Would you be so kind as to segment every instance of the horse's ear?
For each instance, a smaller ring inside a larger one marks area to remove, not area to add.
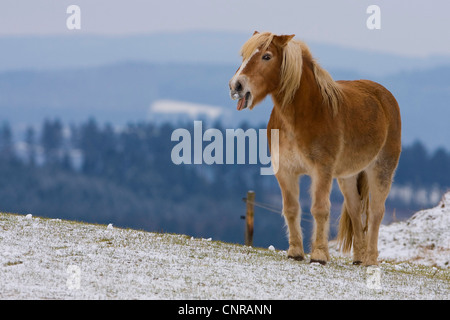
[[[254,31],[253,36],[257,34],[259,34],[259,32],[258,31]]]
[[[296,35],[294,34],[290,35],[288,35],[274,36],[273,40],[274,44],[280,47],[282,47],[286,46],[289,41]]]

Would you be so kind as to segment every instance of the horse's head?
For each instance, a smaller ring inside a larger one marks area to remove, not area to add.
[[[230,91],[230,95],[233,100],[238,100],[237,106],[237,110],[241,110],[248,107],[251,109],[265,98],[269,94],[273,94],[280,90],[280,86],[284,57],[284,48],[295,35],[284,35],[278,36],[268,32],[262,33],[255,32],[251,38],[244,44],[241,50],[243,61],[241,65],[229,83]]]

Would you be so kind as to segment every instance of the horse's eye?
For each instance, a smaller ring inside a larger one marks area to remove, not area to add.
[[[271,59],[271,55],[270,54],[266,54],[262,56],[262,59],[267,61]]]

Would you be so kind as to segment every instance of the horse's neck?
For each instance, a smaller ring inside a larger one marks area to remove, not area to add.
[[[299,125],[303,121],[309,121],[312,117],[316,118],[322,116],[323,111],[321,94],[317,84],[309,61],[304,61],[300,85],[296,92],[290,104],[282,105],[281,101],[283,100],[281,96],[275,94],[273,95],[274,111],[286,127],[294,128]]]

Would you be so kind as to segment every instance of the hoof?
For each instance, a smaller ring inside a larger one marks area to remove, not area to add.
[[[327,262],[323,260],[320,260],[312,259],[311,258],[310,263],[320,263],[322,265],[326,265]]]
[[[305,260],[305,257],[301,255],[294,256],[288,255],[288,259],[292,259],[297,261],[301,261]]]
[[[357,261],[353,261],[353,263],[351,264],[356,265],[361,265],[362,263],[362,261],[358,260]]]
[[[378,267],[378,262],[367,262],[366,264],[366,261],[363,265],[366,267]]]
[[[331,260],[327,248],[325,249],[316,249],[311,253],[310,260],[311,263],[317,262],[323,265],[326,265],[327,261]]]

